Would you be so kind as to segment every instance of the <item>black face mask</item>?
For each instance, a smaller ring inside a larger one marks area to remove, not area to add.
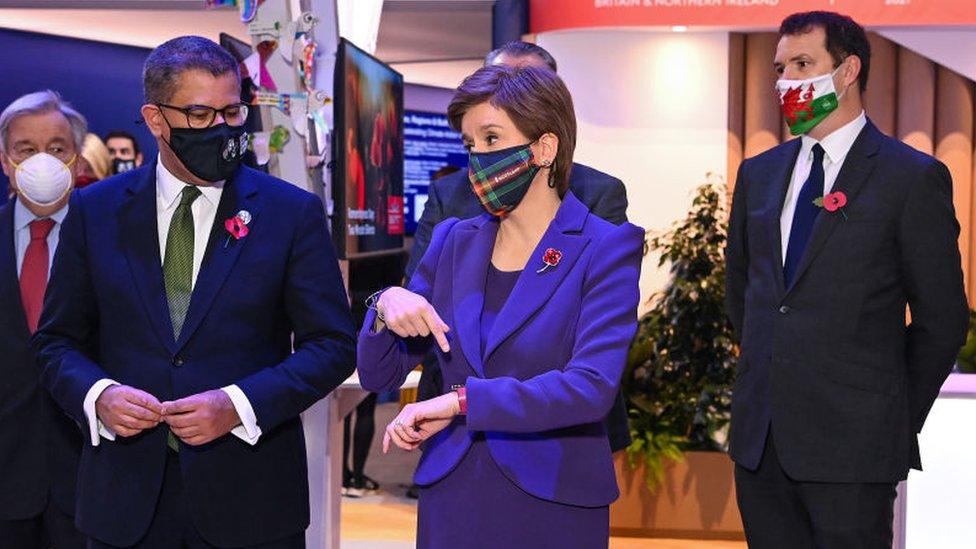
[[[135,160],[131,159],[128,160],[119,158],[115,158],[112,162],[112,174],[115,175],[127,172],[132,170],[136,168],[136,164]]]
[[[226,180],[236,172],[248,146],[248,135],[243,127],[232,127],[224,123],[200,129],[188,128],[174,128],[170,126],[170,137],[168,145],[188,170],[198,178],[211,182]]]

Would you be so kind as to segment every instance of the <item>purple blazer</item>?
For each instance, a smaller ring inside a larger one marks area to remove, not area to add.
[[[640,267],[645,231],[631,224],[614,225],[595,216],[570,192],[535,250],[489,334],[485,352],[481,353],[480,323],[486,276],[500,222],[488,214],[466,220],[449,219],[437,225],[430,245],[410,283],[409,290],[425,297],[450,327],[451,353],[443,353],[431,338],[400,338],[387,330],[372,332],[375,311],[367,315],[358,343],[358,369],[363,388],[380,393],[397,389],[428,351],[435,348],[444,378],[444,390],[461,383],[467,386],[468,411],[428,441],[415,476],[416,483],[427,486],[445,477],[463,458],[476,432],[484,432],[490,452],[503,473],[524,491],[542,499],[579,506],[598,507],[608,505],[619,496],[609,445],[602,423],[616,396],[630,343],[636,330]],[[543,254],[549,247],[563,252],[559,264],[540,273]]]

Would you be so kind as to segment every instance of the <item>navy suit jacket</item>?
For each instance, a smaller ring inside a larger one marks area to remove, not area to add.
[[[229,434],[199,448],[181,444],[179,456],[189,515],[206,541],[219,546],[254,544],[302,532],[309,523],[307,465],[300,413],[336,387],[354,370],[354,333],[348,305],[320,201],[315,196],[260,172],[242,166],[225,186],[180,339],[174,340],[163,281],[156,218],[156,162],[76,192],[63,227],[40,327],[34,341],[43,367],[43,381],[59,404],[76,420],[87,425],[82,409],[85,395],[96,381],[105,377],[147,391],[164,402],[237,383],[250,401],[263,434],[254,447]],[[162,483],[167,450],[165,424],[132,437],[84,445],[78,480],[78,527],[86,534],[113,545],[130,545],[142,537],[150,524]],[[246,209],[252,215],[249,234],[239,240],[229,239],[223,221]]]
[[[75,422],[63,413],[40,384],[40,372],[34,352],[30,345],[30,335],[21,299],[16,264],[14,221],[14,199],[0,207],[0,320],[0,406],[0,516],[0,520],[25,519],[39,515],[44,509],[50,497],[65,514],[74,515],[75,480],[82,441],[82,434]]]
[[[820,211],[791,287],[784,286],[780,222],[782,208],[801,141],[790,141],[742,163],[735,187],[727,251],[727,311],[741,340],[741,350],[733,393],[730,451],[735,462],[751,470],[759,466],[768,432],[784,470],[794,480],[843,483],[894,482],[905,478],[910,467],[921,467],[916,438],[963,341],[969,320],[958,247],[959,226],[954,215],[951,177],[943,163],[885,135],[869,122],[857,137],[840,171],[832,191],[844,193],[849,201],[841,212]],[[911,324],[905,325],[906,304],[911,308]]]
[[[445,477],[464,457],[476,433],[484,433],[493,458],[506,476],[524,491],[540,498],[570,505],[597,507],[610,504],[619,495],[610,450],[603,422],[617,394],[630,343],[636,331],[640,268],[645,232],[630,223],[616,226],[593,215],[570,191],[530,259],[496,321],[482,353],[480,326],[486,276],[500,222],[488,214],[462,221],[450,219],[437,226],[430,246],[408,288],[427,299],[450,328],[450,353],[435,349],[444,379],[443,391],[459,383],[467,386],[468,411],[428,441],[415,476],[416,483],[427,486]],[[387,330],[372,332],[375,311],[370,312],[359,336],[358,370],[363,387],[378,392],[396,389],[433,345],[432,337],[401,339]],[[563,252],[559,264],[540,273],[543,253],[550,247]]]

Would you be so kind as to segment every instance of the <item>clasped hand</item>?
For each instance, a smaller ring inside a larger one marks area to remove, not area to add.
[[[194,446],[208,443],[228,433],[241,422],[233,403],[228,395],[222,390],[212,390],[174,401],[161,402],[151,394],[129,386],[115,385],[105,389],[96,401],[96,413],[102,423],[119,436],[130,437],[163,423],[167,423],[172,432],[185,443]]]
[[[388,453],[391,442],[402,449],[412,451],[419,447],[421,443],[447,427],[460,412],[460,403],[457,394],[453,391],[435,398],[405,406],[395,419],[387,426],[383,441],[383,452]]]

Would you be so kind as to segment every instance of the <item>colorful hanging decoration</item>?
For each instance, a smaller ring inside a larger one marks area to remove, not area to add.
[[[270,23],[251,22],[248,26],[248,34],[251,36],[267,36],[275,39],[279,38],[282,30],[282,26],[280,22],[276,21],[274,23]]]
[[[258,9],[265,0],[205,0],[205,7],[209,9],[227,6],[237,6],[241,14],[241,21],[245,23],[249,23],[255,18]]]
[[[269,146],[270,140],[270,132],[265,132],[263,131],[250,134],[250,146],[255,155],[257,164],[262,166],[268,163],[271,155]]]
[[[268,145],[270,153],[278,153],[283,152],[285,144],[290,140],[290,131],[285,127],[280,125],[276,125],[270,135]]]
[[[267,62],[270,57],[278,46],[277,40],[266,40],[259,43],[256,47],[256,53],[260,56],[259,77],[258,85],[273,92],[277,91],[277,87],[267,68]]]
[[[302,56],[297,66],[298,72],[301,78],[306,91],[312,92],[314,88],[314,65],[317,47],[316,42],[307,34],[303,34],[300,39],[302,46]]]
[[[298,100],[304,102],[308,95],[304,93],[287,93],[257,92],[252,102],[252,105],[261,106],[271,106],[279,109],[286,114],[291,114],[293,101],[297,104]]]
[[[241,20],[245,23],[250,23],[256,16],[258,8],[265,0],[239,0],[239,6],[241,13]]]

